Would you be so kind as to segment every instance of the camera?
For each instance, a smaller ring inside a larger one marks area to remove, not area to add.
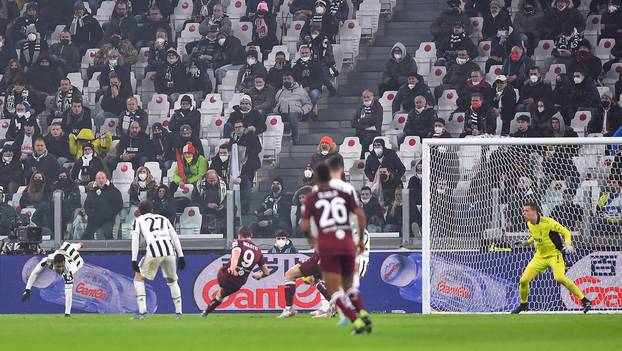
[[[42,230],[38,227],[32,227],[30,224],[30,219],[25,215],[18,215],[13,224],[13,229],[8,235],[8,242],[5,242],[2,248],[2,254],[38,254],[42,252],[40,245],[42,241]]]

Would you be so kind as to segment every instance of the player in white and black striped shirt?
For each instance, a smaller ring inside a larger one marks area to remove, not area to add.
[[[139,311],[136,318],[141,319],[145,317],[147,312],[144,279],[153,280],[160,267],[171,292],[177,318],[181,318],[182,310],[181,293],[176,272],[177,268],[175,256],[178,257],[179,270],[183,270],[185,266],[185,261],[179,238],[173,226],[166,217],[153,213],[153,205],[151,201],[144,201],[139,204],[140,216],[135,219],[131,230],[132,242],[132,266],[135,273],[134,284]],[[140,263],[137,261],[141,233],[146,243],[146,253]]]

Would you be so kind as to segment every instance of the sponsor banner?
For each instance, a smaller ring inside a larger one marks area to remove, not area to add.
[[[131,313],[137,311],[132,280],[134,275],[128,254],[95,254],[83,253],[85,266],[74,275],[74,312],[99,313]],[[400,312],[415,313],[421,311],[421,257],[419,253],[406,252],[397,254],[377,252],[371,252],[369,259],[368,271],[361,281],[361,289],[367,309],[373,312]],[[41,274],[33,287],[31,299],[24,304],[19,301],[29,274],[43,256],[0,256],[0,313],[64,313],[64,284],[60,276],[49,270]],[[280,311],[284,305],[284,275],[287,270],[308,256],[301,254],[266,255],[266,261],[272,275],[258,282],[250,278],[245,286],[237,293],[227,298],[218,310],[235,312]],[[178,274],[183,299],[184,313],[198,313],[214,297],[218,289],[216,277],[218,269],[229,260],[229,255],[210,254],[188,254],[186,258],[187,268]],[[146,283],[148,308],[151,313],[174,313],[174,307],[170,297],[170,290],[159,273],[155,280]],[[323,302],[320,294],[314,286],[299,282],[294,302],[299,310],[317,309]]]

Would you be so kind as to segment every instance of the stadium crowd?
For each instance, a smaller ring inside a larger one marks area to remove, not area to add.
[[[197,206],[202,216],[200,233],[223,233],[226,226],[227,190],[240,186],[242,215],[252,217],[255,236],[277,238],[276,250],[284,250],[290,236],[297,236],[303,197],[312,190],[314,165],[336,155],[363,161],[365,179],[358,189],[370,232],[402,232],[402,188],[409,188],[410,228],[421,226],[421,163],[413,151],[402,151],[401,146],[414,138],[452,138],[489,134],[516,137],[573,137],[586,135],[621,136],[622,112],[618,103],[622,88],[622,16],[620,0],[592,0],[587,13],[580,12],[572,0],[519,0],[514,11],[509,0],[447,0],[448,8],[430,26],[436,52],[427,73],[422,72],[417,55],[398,42],[391,48],[379,86],[363,88],[359,108],[354,112],[351,125],[361,145],[355,156],[346,156],[330,136],[323,137],[301,173],[301,182],[291,193],[281,178],[275,178],[259,208],[250,207],[257,172],[262,166],[269,116],[279,115],[294,146],[300,142],[299,122],[316,121],[324,86],[329,96],[339,95],[334,82],[339,65],[333,51],[344,22],[356,15],[360,1],[330,0],[246,0],[246,11],[233,21],[227,14],[231,1],[193,0],[191,13],[176,12],[184,4],[175,0],[128,1],[0,0],[0,67],[4,67],[0,88],[3,95],[2,118],[7,123],[0,167],[0,184],[17,209],[34,208],[33,223],[49,230],[53,229],[52,192],[61,189],[63,196],[62,227],[68,238],[122,238],[118,217],[129,217],[142,199],[152,199],[156,211],[175,223],[189,206]],[[573,207],[571,198],[581,180],[569,152],[543,151],[549,179],[565,179],[569,193],[562,206]],[[518,164],[500,180],[510,196],[536,196],[546,186]],[[304,21],[294,54],[281,49],[283,41],[276,17],[285,6],[293,19]],[[205,142],[213,133],[205,122],[215,117],[202,104],[231,89],[240,99],[215,112],[220,122],[215,145]],[[432,179],[439,196],[450,196],[457,179]],[[390,113],[389,122],[407,116],[398,133],[387,133],[385,113]],[[238,22],[249,22],[252,35],[247,42],[235,29]],[[585,15],[597,15],[602,27],[592,34]],[[620,193],[620,180],[615,173],[608,179],[616,193]],[[510,230],[521,230],[517,214],[509,217]],[[615,42],[604,55],[599,51],[604,38]],[[551,41],[550,54],[542,57],[541,44]],[[449,150],[442,162],[459,162]],[[144,84],[154,85],[151,94],[145,94]],[[473,28],[473,18],[481,18],[480,28]],[[163,119],[157,105],[165,104]],[[437,71],[445,75],[439,81]]]

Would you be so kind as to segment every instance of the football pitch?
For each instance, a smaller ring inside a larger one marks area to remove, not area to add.
[[[373,315],[374,329],[371,335],[349,335],[350,327],[335,327],[336,319],[313,319],[306,313],[287,319],[277,319],[275,314],[214,314],[203,320],[197,314],[187,315],[179,321],[171,315],[155,315],[143,320],[130,320],[130,315],[109,315],[75,314],[70,318],[59,315],[0,315],[0,338],[2,351],[25,350],[213,350],[371,350],[375,351],[412,350],[599,350],[622,350],[622,314],[587,314],[463,315]]]

